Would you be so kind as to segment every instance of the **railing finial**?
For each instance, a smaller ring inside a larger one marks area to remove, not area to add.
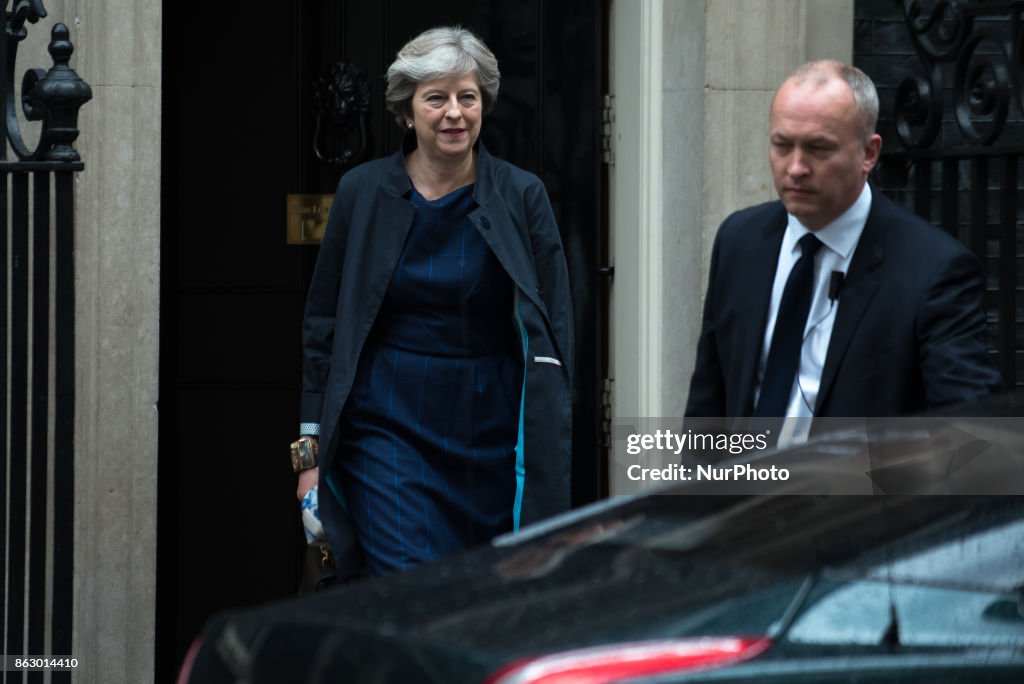
[[[79,109],[92,98],[91,89],[68,64],[74,49],[70,41],[70,34],[66,25],[58,23],[52,29],[49,51],[54,60],[54,66],[48,71],[33,68],[26,72],[22,84],[22,100],[24,112],[28,120],[42,120],[43,127],[38,146],[29,156],[33,159],[66,162],[76,162],[81,159],[72,146],[79,133],[77,126]]]

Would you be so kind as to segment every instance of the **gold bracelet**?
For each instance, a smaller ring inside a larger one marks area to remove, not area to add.
[[[318,463],[318,442],[316,438],[305,436],[290,444],[290,455],[293,472],[296,473],[313,468],[317,467]]]

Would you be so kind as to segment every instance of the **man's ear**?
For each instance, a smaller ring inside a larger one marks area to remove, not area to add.
[[[869,174],[878,162],[882,145],[882,140],[879,134],[872,134],[865,143],[864,172]]]

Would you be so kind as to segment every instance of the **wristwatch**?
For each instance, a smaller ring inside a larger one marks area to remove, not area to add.
[[[318,442],[316,438],[304,436],[290,444],[290,455],[293,472],[296,473],[316,467],[318,464]]]

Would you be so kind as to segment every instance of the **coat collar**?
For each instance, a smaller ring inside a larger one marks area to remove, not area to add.
[[[412,185],[405,168],[404,157],[416,147],[415,134],[408,133],[403,137],[401,149],[390,156],[381,181],[381,189],[386,193],[392,196],[402,198],[406,197],[412,189]]]
[[[828,399],[839,367],[859,324],[876,292],[880,281],[879,269],[885,258],[886,229],[892,209],[892,203],[872,184],[872,200],[869,214],[845,279],[839,307],[828,346],[815,408],[816,415]],[[778,210],[762,225],[761,240],[753,247],[758,253],[775,255],[770,259],[750,259],[746,261],[753,270],[750,274],[750,282],[765,283],[746,302],[746,314],[741,317],[747,327],[741,339],[747,340],[742,373],[744,393],[740,398],[739,409],[741,415],[752,411],[757,362],[760,357],[772,285],[777,265],[779,251],[788,220],[784,205],[781,201],[776,203]]]
[[[498,179],[498,160],[492,156],[478,138],[474,148],[477,155],[476,178],[473,197],[477,207],[468,214],[503,267],[524,295],[548,318],[548,313],[540,291],[532,251],[532,244],[528,229],[524,229],[522,223],[513,220],[502,194],[502,185]],[[389,196],[391,202],[401,202],[411,207],[408,199],[412,185],[405,168],[404,157],[416,147],[415,134],[409,133],[404,136],[401,149],[389,158],[381,180],[381,191]]]

